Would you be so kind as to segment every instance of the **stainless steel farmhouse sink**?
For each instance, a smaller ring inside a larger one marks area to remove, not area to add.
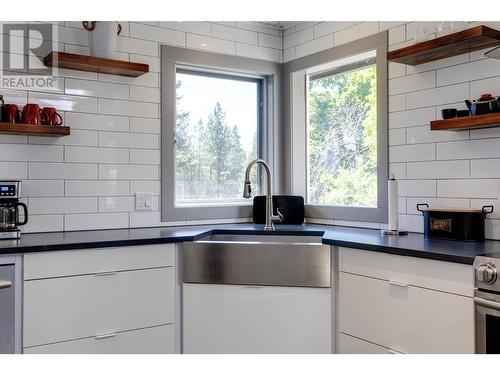
[[[322,244],[320,235],[302,235],[298,236],[285,234],[265,234],[211,233],[192,242],[183,243],[183,282],[189,283],[232,284],[242,285],[275,286],[329,287],[331,283],[330,277],[331,263],[330,246]]]

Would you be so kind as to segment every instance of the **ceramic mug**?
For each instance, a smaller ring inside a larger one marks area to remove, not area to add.
[[[45,125],[57,126],[62,125],[63,120],[61,116],[56,110],[54,107],[44,107],[42,110],[42,124]]]
[[[39,106],[38,104],[26,104],[24,107],[22,117],[22,122],[26,124],[41,125],[42,123],[42,111]]]
[[[3,110],[4,111],[3,118],[4,116],[3,121],[7,123],[14,123],[19,122],[19,109],[17,105],[15,104],[5,104]]]

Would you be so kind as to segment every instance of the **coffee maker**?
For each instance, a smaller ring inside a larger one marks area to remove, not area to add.
[[[27,223],[28,219],[28,213],[27,206],[19,200],[21,192],[21,181],[0,181],[0,239],[16,239],[20,238],[20,231],[18,227]],[[22,207],[24,211],[24,218],[22,222],[19,220],[20,212],[19,207]]]

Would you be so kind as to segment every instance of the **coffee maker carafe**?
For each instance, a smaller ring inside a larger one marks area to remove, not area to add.
[[[20,238],[20,231],[18,227],[27,223],[28,219],[28,213],[27,206],[23,203],[19,201],[21,189],[21,181],[0,181],[0,239],[15,239]],[[24,217],[23,221],[20,221],[20,207],[22,207],[24,211]]]

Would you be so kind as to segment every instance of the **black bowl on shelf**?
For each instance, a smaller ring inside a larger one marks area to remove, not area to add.
[[[466,117],[470,116],[470,114],[469,110],[458,110],[456,114],[456,117]]]
[[[455,118],[457,115],[457,109],[453,108],[449,108],[447,109],[442,109],[442,115],[443,119],[448,119]]]

